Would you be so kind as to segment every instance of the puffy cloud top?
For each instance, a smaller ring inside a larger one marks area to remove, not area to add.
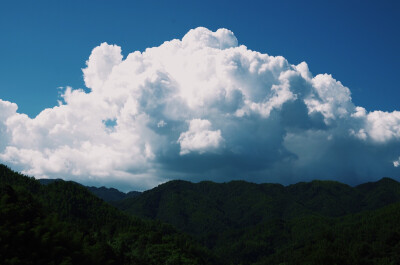
[[[285,58],[252,51],[241,45],[231,31],[223,28],[213,32],[205,28],[197,28],[189,31],[182,39],[168,41],[158,47],[148,48],[143,52],[135,51],[123,59],[120,46],[104,43],[93,49],[83,73],[86,86],[91,89],[88,93],[79,89],[65,88],[60,105],[43,111],[33,119],[17,112],[16,104],[0,100],[0,161],[36,177],[60,177],[93,184],[111,185],[126,189],[146,189],[172,178],[186,178],[190,180],[210,179],[220,181],[238,178],[254,181],[270,181],[288,183],[315,178],[333,178],[349,183],[371,180],[385,176],[396,177],[400,172],[400,112],[368,111],[352,103],[350,90],[330,75],[324,74],[313,76],[305,62],[295,65],[290,64]]]
[[[120,64],[122,60],[121,49],[119,46],[113,45],[109,45],[106,43],[102,43],[101,45],[93,49],[92,53],[86,63],[88,68],[83,69],[84,76],[84,80],[87,87],[93,89],[100,89],[102,85],[107,79],[111,73],[114,66]]]
[[[220,49],[225,49],[239,46],[236,38],[233,33],[229,30],[225,29],[219,29],[215,32],[210,32],[212,31],[202,27],[190,30],[182,39],[182,44],[184,48],[195,49],[202,49],[206,47]]]
[[[183,155],[192,152],[196,151],[200,153],[200,154],[218,149],[223,141],[220,130],[214,131],[210,130],[211,124],[208,120],[194,119],[190,121],[189,130],[181,134],[178,140],[180,144],[181,150],[180,154]]]

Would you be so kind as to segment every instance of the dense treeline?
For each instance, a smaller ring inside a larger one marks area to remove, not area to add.
[[[40,185],[37,181],[14,172],[0,164],[0,264],[7,264],[210,264],[218,262],[211,258],[207,251],[189,237],[179,233],[169,225],[158,222],[141,220],[124,214],[93,195],[85,187],[72,182],[56,181],[45,186]]]
[[[377,182],[364,184],[354,187],[331,181],[316,181],[291,185],[286,187],[278,184],[256,184],[239,181],[219,184],[210,182],[192,183],[184,181],[172,181],[150,190],[135,198],[128,199],[114,203],[117,207],[134,215],[164,221],[193,236],[228,264],[400,264],[400,225],[400,184],[392,179],[385,178]]]
[[[117,191],[109,189],[101,189],[98,195],[104,198],[112,198],[113,204],[123,209],[125,213],[96,197],[85,187],[77,183],[61,181],[49,181],[44,186],[34,179],[14,172],[0,164],[0,264],[227,264],[367,264],[400,264],[400,183],[386,178],[374,183],[367,183],[354,187],[331,181],[316,181],[286,186],[275,184],[256,184],[239,181],[219,184],[210,182],[193,183],[182,181],[169,182],[131,198],[115,201]]]

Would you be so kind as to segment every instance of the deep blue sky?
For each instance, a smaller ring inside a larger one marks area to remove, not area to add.
[[[157,46],[167,40],[182,38],[185,33],[192,28],[203,26],[213,30],[224,27],[233,31],[241,44],[251,49],[272,55],[282,55],[294,64],[306,61],[314,75],[321,73],[329,73],[352,90],[353,102],[370,110],[381,110],[392,111],[399,108],[400,91],[398,81],[400,54],[400,1],[278,1],[101,1],[1,1],[0,6],[0,99],[18,103],[19,111],[33,117],[45,108],[56,105],[58,92],[56,88],[61,86],[84,87],[81,69],[85,67],[85,63],[94,47],[103,42],[120,45],[125,55],[136,50],[142,51],[147,47]]]

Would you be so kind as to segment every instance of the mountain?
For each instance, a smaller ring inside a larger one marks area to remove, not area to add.
[[[357,212],[377,209],[396,202],[400,202],[400,183],[387,177],[376,182],[367,183],[354,187],[334,181],[322,181],[302,182],[287,186],[276,184],[258,184],[241,181],[234,181],[227,183],[215,183],[207,181],[196,183],[178,180],[168,182],[150,190],[144,192],[139,196],[114,202],[113,204],[123,211],[139,216],[165,221],[179,227],[184,231],[201,233],[208,219],[212,224],[211,229],[215,229],[215,224],[219,222],[220,226],[243,227],[243,225],[256,224],[260,222],[278,218],[287,219],[303,215],[311,214],[329,217],[338,217]],[[207,214],[208,218],[201,218]]]
[[[42,185],[34,179],[19,174],[0,164],[0,264],[219,264],[223,265],[240,264],[244,265],[279,264],[333,264],[400,264],[400,182],[387,178],[353,187],[335,181],[321,181],[303,182],[287,186],[276,184],[256,184],[243,181],[234,181],[227,183],[172,181],[132,197],[119,200],[110,200],[118,209],[96,196],[85,187],[77,183],[59,180]],[[95,188],[109,194],[122,195],[114,189]]]
[[[127,192],[129,193],[124,193],[114,188],[98,187],[100,188],[91,186],[87,187],[89,191],[93,193],[93,194],[107,202],[120,201],[124,199],[131,198],[133,198],[140,195],[141,193],[142,192],[133,191]]]
[[[362,203],[364,209],[375,209],[380,208],[391,203],[400,201],[400,186],[398,182],[392,179],[388,178],[383,178],[376,182],[371,182],[359,185],[355,188],[364,195]]]
[[[303,182],[285,187],[279,184],[256,184],[243,181],[235,181],[220,184],[209,182],[201,182],[196,184],[185,181],[171,181],[143,193],[139,196],[114,202],[115,206],[124,211],[134,215],[163,221],[171,224],[185,232],[193,234],[204,234],[205,230],[212,233],[218,233],[228,228],[239,228],[258,224],[262,222],[277,219],[289,219],[304,215],[319,215],[329,217],[338,217],[366,210],[373,210],[395,202],[400,201],[400,184],[393,180],[388,181],[384,179],[378,182],[352,187],[338,182],[328,181],[321,181]]]
[[[234,181],[227,183],[200,182],[196,184],[185,181],[172,181],[145,192],[139,196],[112,203],[118,208],[133,215],[169,223],[181,231],[190,234],[229,264],[287,264],[335,264],[339,260],[340,264],[374,264],[378,261],[385,265],[384,258],[387,253],[391,253],[387,264],[399,258],[399,254],[394,254],[400,246],[400,237],[397,238],[400,206],[400,183],[390,179],[383,179],[377,182],[365,184],[355,187],[332,181],[317,181],[297,183],[286,187],[278,184],[256,184],[243,181]],[[367,260],[361,257],[363,248],[376,253]],[[391,238],[397,244],[388,246],[382,243],[383,238]],[[381,234],[381,238],[371,237],[366,244],[367,233]],[[391,220],[380,217],[388,215],[396,218]],[[348,242],[353,244],[354,248],[348,249]],[[335,247],[337,252],[333,251],[330,247]],[[365,263],[358,263],[358,258]],[[322,258],[331,255],[329,259]]]
[[[103,200],[107,202],[120,201],[124,199],[131,198],[138,196],[141,193],[137,191],[131,191],[127,193],[122,192],[114,188],[107,188],[103,186],[101,187],[87,186],[83,186],[85,187],[92,193],[96,196]],[[62,181],[62,179],[38,179],[39,183],[43,185],[47,185],[53,183],[53,182]]]
[[[80,184],[64,181],[54,181],[46,185],[42,185],[36,180],[14,172],[4,165],[0,165],[0,264],[219,264],[209,252],[189,237],[176,231],[173,227],[157,222],[144,220],[127,215],[96,197]]]

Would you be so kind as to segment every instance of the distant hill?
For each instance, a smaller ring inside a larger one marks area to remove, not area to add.
[[[141,192],[135,191],[131,191],[127,193],[122,192],[114,188],[107,188],[103,186],[101,187],[87,186],[83,186],[85,187],[92,193],[103,200],[107,202],[121,201],[121,200],[135,197],[141,194]],[[38,179],[39,182],[44,185],[47,185],[57,181],[62,181],[62,179]]]
[[[114,202],[113,204],[122,210],[135,215],[165,221],[179,228],[183,231],[193,234],[202,234],[205,228],[219,232],[226,227],[242,227],[274,219],[287,219],[310,214],[328,217],[338,217],[367,210],[374,210],[396,202],[400,202],[400,183],[388,178],[382,180],[353,187],[335,181],[322,181],[302,182],[285,187],[279,184],[256,184],[243,181],[234,181],[226,183],[201,182],[197,184],[178,180],[169,182],[147,191],[136,197]]]
[[[128,198],[132,198],[140,195],[141,193],[142,192],[133,191],[127,192],[129,193],[124,193],[114,188],[98,187],[100,188],[91,186],[87,187],[89,191],[93,193],[93,194],[107,202],[109,202],[120,201]]]
[[[38,182],[43,185],[47,185],[57,181],[64,181],[61,179],[38,179]]]
[[[172,181],[145,192],[139,196],[112,203],[118,208],[133,215],[167,222],[181,231],[191,235],[230,264],[394,264],[400,264],[383,262],[386,252],[397,257],[389,260],[399,260],[400,254],[393,254],[400,249],[400,227],[396,224],[400,222],[400,182],[385,178],[382,180],[353,187],[335,181],[316,181],[299,183],[285,187],[279,184],[256,184],[243,181],[234,181],[227,183],[200,182],[196,184],[185,181]],[[378,234],[383,237],[394,238],[395,246],[388,246],[375,236],[370,237],[367,233]],[[357,260],[364,248],[371,256]],[[393,216],[394,220],[380,218],[385,215]],[[354,244],[349,249],[349,244]]]

